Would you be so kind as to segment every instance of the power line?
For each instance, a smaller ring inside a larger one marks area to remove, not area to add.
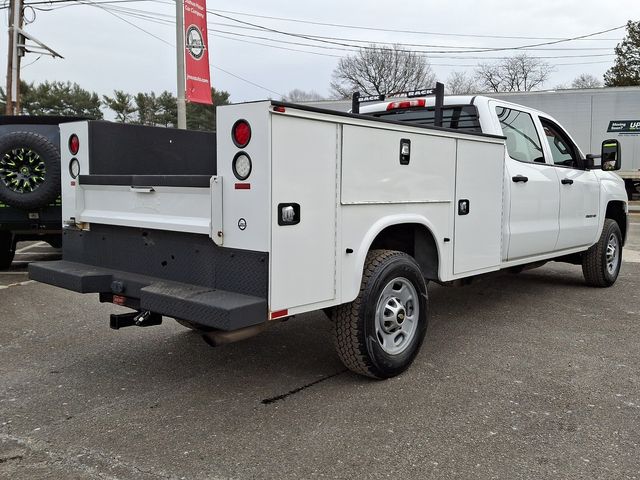
[[[222,68],[218,66],[214,65],[212,65],[214,69],[215,68],[233,77],[241,80],[262,89],[279,96],[283,97],[286,96],[282,94],[268,88],[260,85],[240,76]]]
[[[40,0],[38,1],[29,2],[24,4],[25,7],[37,5],[49,5],[53,7],[59,4],[69,4],[78,3],[78,0]],[[155,2],[158,0],[101,0],[95,3],[106,4],[128,3],[139,2]],[[0,7],[0,11],[8,8],[7,4]]]
[[[311,48],[319,48],[327,50],[356,52],[362,49],[361,45],[347,44],[343,46],[330,41],[323,42],[320,40],[337,38],[300,34],[277,30],[225,16],[208,11],[212,14],[242,25],[221,24],[232,28],[265,31],[271,33],[302,38],[312,42],[319,42],[325,44],[295,42],[216,29],[209,29],[214,37],[285,50],[310,54],[339,58],[343,55],[332,54],[279,46],[248,40],[246,38],[258,39],[276,43],[289,44]],[[63,4],[52,8],[62,8],[74,5],[86,5],[100,8],[144,33],[173,47],[171,43],[142,28],[136,23],[127,20],[122,16],[126,16],[159,24],[168,25],[173,24],[173,16],[146,10],[137,9],[111,4],[150,1],[157,3],[169,4],[174,2],[164,2],[160,0],[51,0],[29,3],[50,4]],[[212,67],[224,73],[263,90],[276,95],[283,96],[282,94],[231,72],[227,70],[212,64]],[[436,58],[498,60],[509,57],[472,57],[467,55],[461,56],[445,56],[443,52],[411,51],[420,54],[439,54]],[[560,39],[535,45],[555,44],[583,39],[622,28],[623,26],[575,37]],[[512,47],[491,49],[479,49],[467,51],[454,51],[449,53],[458,54],[470,54],[487,51],[524,50],[533,46]],[[533,58],[554,59],[614,56],[614,53],[599,55],[567,55],[540,57]],[[603,63],[611,63],[608,61],[596,61],[598,62],[556,63],[555,66],[596,64]],[[433,63],[432,65],[465,68],[478,65]],[[361,42],[368,42],[365,40],[345,39],[346,41]],[[455,46],[448,46],[445,48],[463,48]],[[547,49],[551,50],[564,50],[562,49]],[[584,50],[593,50],[586,47]],[[226,36],[231,35],[238,38]]]
[[[135,24],[112,12],[106,7],[97,4],[92,0],[75,0],[79,3],[83,3],[89,6],[97,7],[113,15],[117,18],[158,40],[173,48],[176,48],[173,44],[163,39]],[[284,95],[254,82],[211,63],[211,66],[227,74],[254,86],[275,94],[283,97]]]
[[[388,32],[427,35],[479,38],[512,39],[541,40],[563,40],[562,38],[554,37],[509,36],[503,35],[471,34],[462,34],[458,33],[421,31],[383,28],[335,23],[329,23],[306,20],[246,13],[242,12],[214,9],[209,9],[208,12],[212,13],[216,12],[244,16],[307,24],[342,28]],[[620,41],[620,39],[592,39],[586,38],[582,40],[613,41]]]
[[[274,39],[267,37],[243,34],[216,29],[209,29],[209,31],[247,38],[263,40],[280,43],[317,48],[321,48],[329,50],[355,52],[359,52],[361,47],[350,48],[334,47],[322,45],[318,45]],[[410,52],[422,56],[438,55],[438,57],[430,57],[433,58],[488,59],[504,59],[510,57],[487,57],[457,56],[443,55],[436,52],[417,50],[413,50]],[[550,56],[535,56],[535,58],[547,59],[566,58],[580,58],[598,56],[612,56],[616,53],[610,53],[608,54],[568,55]],[[461,51],[452,53],[456,54],[477,53],[472,51],[467,52]],[[258,42],[251,42],[257,44],[264,45]],[[276,47],[271,45],[266,45],[269,46]]]
[[[92,0],[86,0],[78,3],[85,3],[92,6],[99,8],[104,11],[110,14],[124,22],[141,31],[146,34],[151,36],[156,39],[168,45],[168,46],[175,47],[171,43],[156,35],[128,20],[113,12],[108,8],[101,5],[97,3]]]
[[[315,39],[306,35],[293,33],[267,27],[257,24],[237,19],[211,11],[213,15],[245,25],[256,27],[266,31],[283,35],[306,39],[307,40],[314,41],[341,46],[361,48],[365,50],[378,49],[378,47],[364,46],[359,46],[342,42],[327,40]],[[514,47],[486,48],[468,53],[476,53],[506,51],[521,50],[534,47],[550,45],[582,39],[591,37],[616,30],[621,29],[626,27],[626,25],[622,25],[613,28],[574,37],[551,41]],[[459,51],[430,51],[425,53],[435,54],[456,53],[467,53]],[[411,53],[411,51],[405,51],[403,52]],[[380,49],[385,50],[385,48]]]
[[[327,41],[333,39],[342,40],[342,38],[303,34],[270,29],[261,25],[247,23],[252,26],[226,24],[221,24],[232,28],[247,29],[267,32],[293,36],[315,42],[321,42],[321,45],[288,41],[266,37],[243,34],[221,30],[210,30],[220,33],[267,41],[328,50],[345,51],[358,51],[363,48],[379,48],[374,47]],[[441,51],[427,50],[412,50],[410,52],[431,55],[442,55],[446,53],[461,54],[483,53],[496,51],[523,50],[546,50],[550,51],[573,50],[573,48],[536,48],[532,45],[527,45],[512,47],[498,47],[494,48],[484,47],[474,47],[450,45],[442,45],[439,47],[454,48],[458,50]],[[174,22],[171,16],[149,11],[116,6],[109,6],[113,11],[117,9],[132,16],[149,21],[161,21],[159,17],[167,18],[167,24]],[[546,44],[554,44],[571,41],[589,36],[600,35],[604,31],[567,39],[563,39],[553,42],[546,42]],[[583,58],[591,55],[560,56],[540,57],[538,58]],[[410,46],[437,47],[439,45],[396,43],[397,45]],[[344,40],[372,44],[376,42],[371,40],[349,39]],[[577,50],[608,50],[605,48],[575,48]],[[56,0],[60,3],[67,3],[71,0]],[[147,0],[166,4],[168,3],[159,0]],[[378,42],[383,44],[395,45],[391,42]],[[480,57],[469,57],[469,59],[477,59]],[[120,0],[125,2],[138,0]],[[242,21],[229,18],[233,21],[243,22]],[[72,0],[77,4],[82,2]],[[485,57],[491,59],[497,57]],[[461,48],[470,49],[466,51]],[[292,51],[299,51],[297,48]],[[611,30],[623,27],[617,27]],[[218,22],[210,22],[214,24]]]
[[[322,45],[283,40],[263,36],[243,34],[224,30],[210,28],[209,31],[214,32],[214,36],[231,40],[235,40],[225,35],[230,35],[244,38],[248,38],[283,44],[328,50],[354,52],[358,52],[362,47],[359,45],[353,45],[350,47],[342,47],[322,44]],[[173,23],[170,16],[142,10],[138,10],[119,7],[110,6],[104,7],[116,11],[127,12],[126,15],[152,22],[169,25]],[[444,55],[438,52],[418,50],[411,50],[412,53],[424,56],[439,55],[431,58],[469,59],[484,60],[501,60],[509,57],[500,57],[472,56],[466,55],[472,53],[478,53],[475,51],[453,51],[452,53],[456,55],[465,54],[464,56]],[[271,47],[280,49],[333,57],[337,58],[341,56],[291,48],[279,47],[259,42],[235,39],[237,41]],[[613,56],[615,53],[604,54],[540,56],[534,58],[547,59],[577,58],[602,57],[606,57]],[[562,49],[546,49],[553,51],[564,50]],[[160,18],[164,16],[167,20]],[[256,28],[255,30],[263,30]]]

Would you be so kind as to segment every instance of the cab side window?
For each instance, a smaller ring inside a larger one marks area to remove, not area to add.
[[[527,162],[545,163],[545,160],[540,140],[533,119],[530,114],[509,108],[497,106],[496,111],[503,133],[506,138],[507,151],[510,157],[518,161]]]
[[[553,159],[555,165],[574,167],[574,168],[578,167],[578,155],[576,149],[567,136],[560,128],[551,122],[543,118],[540,118]]]

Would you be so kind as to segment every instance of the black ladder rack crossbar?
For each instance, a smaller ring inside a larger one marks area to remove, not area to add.
[[[352,108],[351,113],[356,114],[360,114],[360,105],[364,103],[375,102],[382,102],[391,98],[412,98],[428,96],[435,96],[435,115],[434,122],[435,126],[442,127],[443,119],[442,111],[444,100],[444,83],[437,82],[434,88],[421,89],[409,91],[374,95],[363,95],[359,92],[354,92],[352,98]]]

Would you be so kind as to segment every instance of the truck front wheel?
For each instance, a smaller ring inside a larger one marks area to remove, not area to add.
[[[606,218],[600,238],[596,244],[589,248],[583,256],[582,267],[584,277],[588,285],[596,287],[608,287],[614,284],[618,276],[622,260],[622,237],[620,229],[616,221]]]
[[[359,295],[353,302],[337,307],[333,313],[334,333],[334,341],[339,357],[345,365],[354,372],[374,378],[383,379],[398,375],[409,367],[418,353],[426,333],[428,320],[428,300],[426,284],[419,267],[412,257],[402,252],[387,250],[373,250],[367,255]]]

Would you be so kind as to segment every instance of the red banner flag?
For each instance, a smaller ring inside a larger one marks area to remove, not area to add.
[[[208,104],[212,104],[209,63],[206,11],[206,0],[184,0],[185,63],[186,79],[186,99],[191,102]]]

